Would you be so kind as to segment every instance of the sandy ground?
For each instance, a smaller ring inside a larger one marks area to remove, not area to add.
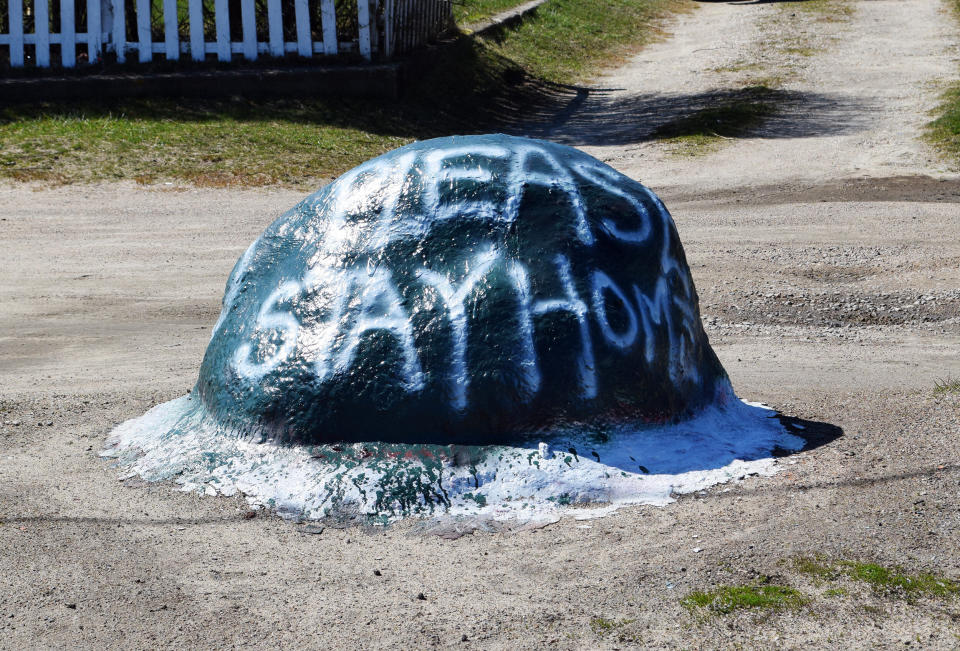
[[[660,114],[649,110],[603,120],[592,94],[551,127],[554,138],[575,141],[658,190],[674,213],[698,289],[707,331],[739,394],[843,431],[815,448],[781,461],[786,469],[772,478],[752,478],[681,499],[667,508],[632,507],[596,521],[568,518],[546,528],[512,533],[476,533],[452,540],[425,534],[411,521],[383,530],[325,528],[320,534],[261,512],[250,519],[242,501],[178,493],[167,486],[117,481],[117,471],[96,456],[110,427],[191,389],[228,273],[242,249],[301,194],[276,190],[226,191],[120,185],[55,189],[0,187],[0,229],[4,243],[0,288],[0,648],[232,647],[461,648],[960,648],[960,600],[901,600],[876,594],[858,583],[817,584],[793,571],[789,559],[800,553],[870,561],[960,577],[960,395],[933,393],[935,380],[960,374],[960,184],[917,139],[940,82],[956,73],[956,33],[934,0],[860,0],[847,20],[819,21],[780,3],[742,4],[707,3],[672,26],[674,37],[649,48],[597,85],[618,88],[619,105],[721,90],[749,81],[739,76],[781,74],[799,98],[792,114],[705,157],[678,157],[631,129]],[[678,603],[690,590],[761,581],[762,577],[796,586],[811,598],[800,610],[695,618]],[[812,33],[817,53],[798,61],[764,49],[772,30]],[[744,73],[716,71],[742,58],[759,65]]]

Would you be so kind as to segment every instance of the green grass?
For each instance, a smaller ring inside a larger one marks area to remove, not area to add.
[[[822,581],[834,581],[845,578],[866,584],[876,593],[890,596],[906,598],[921,596],[940,598],[951,598],[960,594],[960,582],[945,577],[927,573],[910,574],[901,568],[883,566],[875,563],[843,560],[831,560],[820,557],[796,557],[792,563],[794,571]]]
[[[310,178],[334,176],[366,159],[410,141],[417,129],[384,111],[347,104],[315,100],[293,101],[254,101],[232,100],[182,102],[165,100],[131,100],[110,105],[91,102],[72,106],[52,105],[0,108],[0,176],[21,180],[36,180],[60,183],[131,179],[146,183],[162,180],[183,181],[200,185],[230,185],[297,184]]]
[[[802,2],[788,3],[784,3],[780,5],[781,11],[799,12],[809,14],[815,14],[828,20],[848,17],[853,14],[854,9],[849,0],[806,0]]]
[[[777,113],[778,92],[767,86],[752,86],[733,95],[718,99],[715,106],[704,108],[660,126],[653,132],[652,137],[675,145],[674,153],[685,155],[700,155],[715,150],[724,140],[743,136],[763,123],[764,119]]]
[[[424,53],[414,58],[410,85],[403,101],[346,101],[325,99],[223,100],[134,99],[106,102],[66,102],[0,106],[0,179],[58,184],[126,180],[150,183],[169,181],[203,186],[262,185],[309,186],[338,175],[362,161],[418,138],[499,130],[505,122],[528,115],[532,107],[553,102],[548,82],[581,80],[647,42],[656,34],[654,20],[670,11],[687,7],[688,0],[551,0],[520,25],[488,39],[461,37],[438,52]],[[493,7],[493,0],[475,0],[473,6]]]
[[[502,39],[497,39],[495,49],[500,55],[515,61],[532,74],[545,80],[560,83],[573,83],[585,80],[600,67],[622,60],[625,56],[658,36],[658,32],[654,27],[655,21],[673,11],[688,9],[691,5],[685,0],[551,0],[538,8],[532,19],[526,20]]]
[[[798,608],[808,601],[799,591],[791,587],[782,585],[742,585],[738,586],[722,586],[710,591],[695,591],[686,596],[680,603],[690,611],[705,611],[715,614],[727,614],[736,610],[747,609],[777,610]]]
[[[934,388],[934,394],[938,395],[943,394],[960,394],[960,378],[953,378],[948,376],[947,378],[935,381]]]
[[[525,3],[528,0],[453,0],[453,14],[457,25],[464,26],[479,22],[489,18],[501,12],[508,10]]]
[[[942,95],[940,104],[932,113],[938,117],[927,125],[926,140],[939,150],[944,157],[950,160],[956,165],[960,166],[960,83],[956,83]],[[956,20],[960,21],[960,0],[951,0],[948,4]]]
[[[622,627],[634,622],[634,619],[630,619],[614,620],[601,617],[594,617],[590,622],[590,627],[594,634],[600,637],[604,636]]]

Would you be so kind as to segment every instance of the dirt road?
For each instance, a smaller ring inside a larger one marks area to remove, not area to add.
[[[855,581],[817,582],[794,570],[789,559],[799,554],[871,561],[960,578],[960,395],[933,392],[936,379],[960,376],[960,182],[918,139],[940,83],[955,76],[956,31],[936,0],[858,0],[849,15],[806,13],[788,3],[706,3],[671,26],[672,37],[647,49],[596,84],[616,92],[588,93],[547,126],[533,124],[529,132],[576,144],[653,187],[674,213],[694,276],[709,336],[740,395],[843,430],[843,436],[783,461],[786,470],[771,478],[752,478],[681,499],[666,508],[630,508],[596,521],[565,520],[544,529],[509,534],[478,532],[452,541],[421,534],[410,521],[383,531],[329,528],[318,534],[262,513],[247,520],[242,501],[176,493],[169,485],[124,484],[96,454],[110,427],[191,389],[229,272],[243,248],[302,193],[276,190],[223,191],[125,185],[51,189],[0,187],[0,229],[5,243],[0,292],[0,648],[90,647],[102,648],[267,646],[377,648],[622,648],[631,646],[701,648],[957,648],[960,643],[960,600],[896,600]],[[775,76],[792,95],[787,107],[758,129],[703,156],[679,156],[645,136],[687,102]],[[799,610],[696,618],[679,604],[690,590],[767,580],[796,586],[810,598]],[[803,56],[773,46],[805,35],[809,42]]]

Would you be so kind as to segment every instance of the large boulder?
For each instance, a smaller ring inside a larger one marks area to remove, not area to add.
[[[676,422],[711,403],[728,382],[701,326],[697,296],[674,223],[661,201],[649,189],[576,149],[547,142],[502,135],[437,138],[403,147],[354,168],[280,217],[246,250],[229,277],[220,317],[207,350],[194,395],[225,430],[256,441],[298,444],[364,441],[487,444],[521,440],[576,426],[597,431],[626,424]]]

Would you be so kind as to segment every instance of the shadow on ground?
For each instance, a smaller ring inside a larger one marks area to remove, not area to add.
[[[870,110],[869,104],[858,98],[817,93],[775,90],[763,87],[720,89],[691,94],[646,94],[623,96],[611,90],[575,89],[566,90],[567,98],[556,91],[554,103],[544,105],[540,114],[511,125],[518,133],[552,140],[575,146],[617,146],[659,139],[664,128],[727,108],[756,106],[767,109],[766,114],[756,126],[717,134],[723,137],[748,137],[770,139],[802,138],[851,134],[865,129]]]

